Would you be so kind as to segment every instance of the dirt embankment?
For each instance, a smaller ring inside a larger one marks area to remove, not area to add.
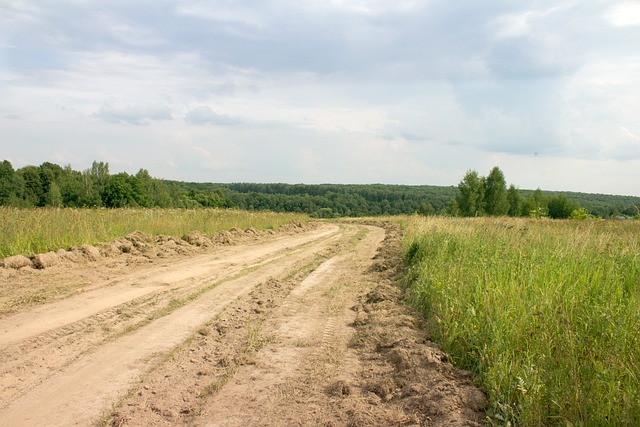
[[[289,425],[377,426],[384,425],[479,425],[486,400],[484,394],[473,386],[470,374],[456,370],[422,329],[419,316],[403,303],[403,291],[394,284],[402,275],[398,227],[391,224],[322,224],[307,228],[295,226],[282,233],[267,234],[250,230],[231,232],[243,238],[220,243],[199,235],[184,236],[174,247],[192,247],[194,252],[163,255],[160,240],[138,239],[147,246],[137,247],[128,236],[132,249],[124,242],[99,249],[99,260],[75,264],[63,262],[40,271],[31,266],[0,275],[1,284],[11,290],[4,301],[18,301],[30,284],[44,289],[49,285],[72,292],[13,306],[0,320],[0,418],[13,425],[52,425],[93,424],[121,426],[173,425],[220,426]]]
[[[94,262],[103,258],[116,257],[126,254],[133,256],[141,256],[148,259],[158,258],[169,258],[176,255],[192,255],[203,250],[223,245],[234,245],[253,240],[266,237],[300,232],[315,228],[318,224],[314,222],[303,223],[298,220],[274,230],[260,230],[250,227],[243,231],[235,228],[208,235],[198,231],[189,232],[180,238],[178,237],[161,235],[154,237],[139,231],[132,232],[127,236],[99,246],[85,245],[39,254],[29,257],[22,255],[14,255],[0,260],[0,270],[2,277],[11,276],[10,272],[2,272],[2,269],[27,271],[31,269],[45,269],[64,263],[79,263]]]

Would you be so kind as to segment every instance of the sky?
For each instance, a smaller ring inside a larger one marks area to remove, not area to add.
[[[94,160],[108,162],[112,173],[134,173],[145,167],[154,178],[206,182],[361,183],[457,185],[469,169],[484,175],[498,165],[509,182],[521,188],[640,196],[640,1],[586,0],[567,1],[427,0],[103,0],[0,0],[0,160],[7,159],[17,168],[49,161],[84,171]]]

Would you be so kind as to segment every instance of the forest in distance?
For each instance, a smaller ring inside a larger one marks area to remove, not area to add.
[[[353,217],[409,214],[463,216],[488,216],[507,215],[512,216],[566,218],[570,217],[631,218],[639,216],[640,197],[629,196],[519,189],[512,184],[507,188],[505,176],[497,166],[485,177],[472,170],[468,171],[457,186],[366,184],[205,183],[175,181],[153,178],[146,169],[140,169],[135,175],[124,172],[110,174],[109,163],[94,161],[89,169],[81,171],[73,170],[70,165],[64,167],[47,161],[38,166],[30,165],[15,169],[9,160],[0,161],[0,206],[25,207],[104,207],[111,208],[134,207],[179,208],[229,208],[304,213],[320,218]]]

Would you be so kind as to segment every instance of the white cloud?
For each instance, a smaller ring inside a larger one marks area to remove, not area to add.
[[[640,141],[640,135],[637,135],[639,134],[633,132],[627,128],[623,126],[621,126],[620,129],[623,133],[625,135],[629,138],[636,141]]]
[[[548,36],[538,31],[541,28],[551,29],[558,33],[558,29],[549,28],[549,22],[564,16],[574,6],[572,2],[558,2],[554,7],[530,9],[500,15],[490,21],[486,26],[494,32],[494,36],[498,38],[516,38],[528,36],[543,37]]]
[[[150,47],[162,45],[166,43],[165,39],[159,35],[159,31],[148,26],[141,26],[139,22],[134,25],[124,22],[121,16],[113,16],[106,13],[98,14],[98,20],[105,29],[107,33],[116,40],[128,45],[143,47]]]
[[[125,104],[112,101],[108,101],[93,115],[108,122],[117,123],[123,123],[135,125],[146,125],[153,121],[172,120],[172,115],[169,107],[162,104],[146,104],[142,103],[130,104]]]
[[[391,2],[384,0],[329,0],[319,7],[329,7],[338,10],[368,15],[380,15],[397,11],[406,11],[414,8],[422,2],[411,0],[399,0]],[[311,4],[318,4],[316,1]]]
[[[200,125],[208,124],[215,125],[233,125],[238,124],[238,120],[234,119],[227,115],[214,112],[209,106],[199,106],[189,111],[185,116],[185,120],[191,124]]]
[[[258,3],[253,2],[248,6],[241,4],[225,1],[211,1],[187,0],[178,6],[176,9],[177,14],[191,18],[212,22],[216,24],[218,30],[231,35],[246,38],[254,38],[271,26],[267,16],[264,12],[263,5]]]
[[[501,16],[495,19],[493,24],[496,28],[495,34],[497,38],[507,38],[522,37],[527,35],[531,32],[530,23],[530,19],[533,15],[533,11],[527,11],[516,14],[510,14]]]
[[[619,27],[632,26],[640,25],[640,3],[636,2],[625,2],[612,7],[606,17],[612,25]]]

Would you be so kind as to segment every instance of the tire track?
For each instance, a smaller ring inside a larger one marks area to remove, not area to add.
[[[353,320],[354,315],[349,308],[363,289],[363,284],[358,277],[361,273],[353,270],[363,268],[370,261],[384,236],[384,231],[378,228],[358,226],[359,230],[366,229],[368,234],[353,247],[327,260],[293,289],[281,306],[266,320],[263,330],[271,331],[268,337],[269,343],[256,356],[252,364],[244,367],[214,396],[205,404],[200,416],[195,417],[189,424],[197,426],[218,426],[235,427],[251,425],[322,425],[322,412],[312,392],[325,393],[317,388],[328,380],[329,366],[332,374],[346,367],[343,363],[357,363],[357,357],[345,357],[344,350],[352,331],[349,325]],[[296,412],[295,407],[302,404],[307,409]],[[358,369],[351,367],[350,372]]]
[[[211,283],[211,279],[193,280],[187,285],[131,300],[88,317],[22,341],[2,350],[3,370],[0,379],[2,390],[0,417],[5,425],[52,425],[51,413],[64,413],[65,417],[55,421],[59,426],[82,421],[81,425],[89,423],[134,379],[157,362],[160,355],[182,341],[234,299],[247,294],[262,278],[284,273],[302,259],[312,257],[324,248],[330,247],[344,235],[344,231],[328,225],[320,234],[314,232],[291,239],[281,239],[276,250],[264,251],[259,256],[248,259],[240,265],[231,257],[229,262],[240,277],[228,280],[191,302],[137,330],[121,336],[111,329],[120,324],[125,332],[129,323],[117,321],[124,314],[140,309],[143,317],[149,313],[140,308],[146,304],[153,308],[158,306],[159,302],[185,295]],[[147,273],[138,276],[153,280],[157,275]],[[224,281],[219,275],[209,270],[209,276]],[[229,270],[224,270],[225,278],[233,278]],[[113,291],[119,289],[116,285],[108,287]],[[101,390],[96,390],[96,384],[102,384]],[[139,319],[141,315],[133,316],[129,319]]]

